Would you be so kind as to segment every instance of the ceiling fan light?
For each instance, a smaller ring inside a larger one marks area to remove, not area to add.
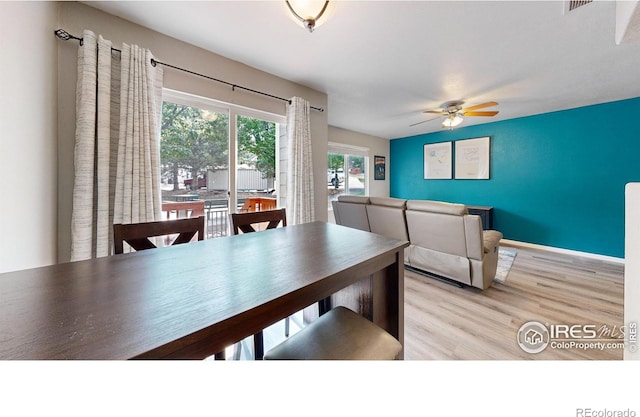
[[[454,114],[451,114],[443,121],[442,126],[445,127],[452,128],[457,126],[463,121],[463,117],[461,113],[459,112],[458,112]]]

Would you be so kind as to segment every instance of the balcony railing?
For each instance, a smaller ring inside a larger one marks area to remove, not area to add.
[[[206,200],[201,200],[189,201],[183,198],[180,202],[166,202],[162,204],[163,218],[167,219],[172,219],[205,215],[205,221],[206,239],[228,236],[230,232],[229,223],[229,218],[228,199]],[[275,208],[275,199],[271,198],[248,198],[238,200],[237,212],[250,211],[257,211]]]
[[[219,204],[216,200],[205,201],[205,211],[207,239],[227,236],[229,233],[229,218],[228,201],[223,199],[224,205]]]

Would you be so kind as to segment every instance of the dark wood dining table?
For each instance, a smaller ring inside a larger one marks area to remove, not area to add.
[[[175,246],[0,274],[0,359],[203,359],[330,295],[332,303],[345,305],[365,315],[384,328],[404,344],[403,250],[409,243],[321,221],[255,233],[208,240]]]

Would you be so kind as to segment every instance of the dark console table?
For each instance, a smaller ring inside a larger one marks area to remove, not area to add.
[[[493,207],[485,206],[467,206],[469,214],[478,215],[481,217],[482,225],[484,230],[493,230]]]

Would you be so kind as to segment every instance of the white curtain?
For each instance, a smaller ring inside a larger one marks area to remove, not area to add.
[[[151,65],[152,52],[133,45],[122,45],[122,53],[111,50],[111,42],[95,35],[86,29],[83,33],[83,44],[79,47],[76,103],[75,168],[73,197],[71,261],[111,255],[113,223],[133,223],[160,219],[161,209],[159,141],[162,98],[162,69]]]
[[[288,166],[287,175],[287,224],[300,224],[315,221],[314,204],[313,169],[310,122],[310,107],[309,102],[299,97],[293,97],[287,111]]]

